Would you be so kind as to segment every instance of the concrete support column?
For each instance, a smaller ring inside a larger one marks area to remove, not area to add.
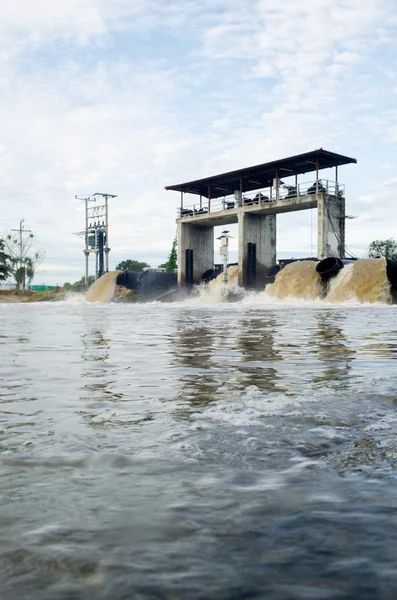
[[[240,190],[236,190],[235,189],[234,194],[235,205],[237,208],[242,206],[243,204],[242,197],[242,193]]]
[[[345,255],[345,200],[341,197],[324,193],[317,193],[318,209],[318,258],[323,259],[332,256],[343,258]]]
[[[200,226],[188,223],[177,222],[177,243],[178,265],[178,286],[184,286],[186,277],[186,249],[193,250],[193,277],[194,283],[199,283],[202,275],[207,270],[213,268],[214,262],[214,232],[212,226]]]
[[[238,278],[239,286],[243,287],[247,285],[248,281],[248,243],[254,243],[256,246],[256,273],[257,285],[259,288],[264,287],[264,275],[268,268],[276,264],[276,214],[267,215],[259,214],[252,214],[241,211],[238,215]]]

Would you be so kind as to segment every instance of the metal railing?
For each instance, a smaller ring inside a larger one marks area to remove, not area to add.
[[[265,205],[270,202],[290,200],[310,195],[315,195],[317,191],[330,196],[338,196],[344,199],[345,193],[345,185],[322,179],[318,181],[318,188],[316,182],[301,183],[296,186],[283,184],[278,188],[278,195],[276,188],[269,188],[250,194],[243,193],[241,199],[231,196],[226,196],[222,198],[210,199],[201,199],[200,203],[196,203],[191,205],[187,205],[182,208],[178,208],[178,217],[189,217],[228,210],[233,210],[245,206]]]

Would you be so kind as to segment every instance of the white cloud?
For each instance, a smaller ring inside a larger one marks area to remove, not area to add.
[[[380,185],[384,187],[396,187],[397,185],[397,177],[394,177],[387,180],[383,181]]]

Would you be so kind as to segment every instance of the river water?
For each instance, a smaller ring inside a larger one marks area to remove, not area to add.
[[[285,599],[395,599],[397,595],[397,342],[397,306],[272,301],[264,304],[260,296],[252,295],[235,304],[92,304],[72,299],[61,303],[0,304],[0,590],[2,600],[161,599],[241,600],[250,598]]]

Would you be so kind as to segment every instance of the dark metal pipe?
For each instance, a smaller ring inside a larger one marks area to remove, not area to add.
[[[386,259],[386,272],[388,279],[392,286],[397,286],[397,260]]]
[[[140,272],[124,271],[118,275],[116,281],[117,285],[121,285],[128,289],[142,293],[150,293],[153,291],[166,291],[177,286],[177,274],[173,272],[167,272],[155,271],[150,269]]]
[[[272,266],[266,271],[265,276],[265,286],[274,282],[277,275],[281,269],[281,265],[275,265],[273,266]]]
[[[173,272],[165,272],[150,270],[146,270],[139,274],[138,279],[139,289],[140,293],[150,293],[156,291],[166,291],[177,286],[177,273]]]
[[[315,270],[321,275],[322,280],[326,281],[333,277],[335,277],[346,264],[350,264],[357,261],[349,259],[341,259],[334,257],[329,257],[319,262]],[[397,287],[397,260],[386,259],[386,275],[391,285]]]
[[[206,270],[201,276],[201,282],[206,283],[214,279],[222,272],[221,266]]]
[[[138,278],[141,273],[137,272],[128,271],[124,271],[119,274],[116,280],[117,285],[121,285],[128,289],[136,291],[140,286],[139,281],[138,283]]]
[[[316,269],[320,276],[323,281],[327,281],[332,278],[335,277],[344,266],[344,265],[341,259],[336,257],[329,257],[322,260],[317,264]]]

